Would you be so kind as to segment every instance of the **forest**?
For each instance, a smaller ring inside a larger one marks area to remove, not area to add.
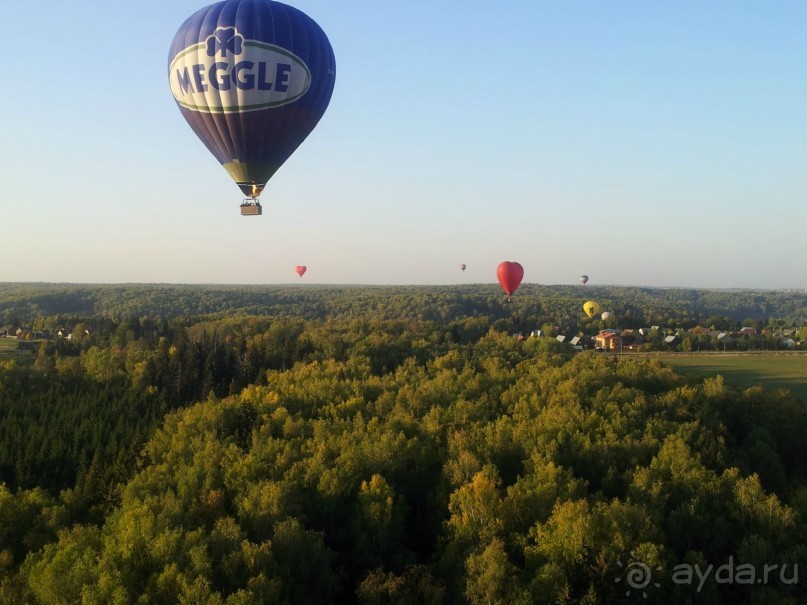
[[[807,290],[715,290],[667,288],[522,284],[510,305],[497,284],[478,284],[427,286],[330,286],[299,284],[284,286],[133,284],[102,285],[30,283],[0,283],[0,324],[58,315],[93,316],[122,319],[145,316],[166,319],[182,316],[189,317],[238,314],[295,317],[306,319],[419,319],[445,322],[475,316],[485,316],[493,320],[513,318],[534,323],[552,323],[571,330],[581,319],[580,306],[588,299],[596,299],[604,310],[610,310],[620,317],[623,329],[654,325],[688,328],[699,324],[718,324],[717,328],[763,323],[773,319],[787,326],[807,324]]]
[[[0,604],[257,603],[670,603],[805,603],[807,594],[802,577],[807,556],[807,419],[803,403],[786,391],[730,387],[720,376],[690,380],[653,359],[578,351],[551,338],[513,338],[513,333],[550,323],[584,331],[592,321],[580,314],[580,301],[594,296],[637,324],[724,321],[803,325],[807,296],[793,292],[727,292],[526,286],[508,303],[493,287],[338,287],[90,286],[4,283],[0,288],[0,321],[50,331],[69,325],[73,337],[42,340],[34,352],[0,355]]]

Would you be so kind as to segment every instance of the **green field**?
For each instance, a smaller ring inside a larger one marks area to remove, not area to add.
[[[721,374],[728,383],[743,387],[761,385],[768,389],[786,388],[803,401],[807,402],[807,353],[758,352],[726,354],[716,353],[664,353],[653,356],[687,376],[704,377]]]
[[[12,339],[0,338],[0,356],[11,354],[16,348],[18,343],[17,339]]]

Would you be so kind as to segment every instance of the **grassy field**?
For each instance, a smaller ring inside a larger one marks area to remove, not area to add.
[[[703,377],[721,374],[728,383],[744,387],[757,385],[761,385],[768,389],[786,388],[803,401],[807,403],[807,353],[760,352],[746,353],[663,353],[652,355],[687,376]]]
[[[10,355],[16,348],[18,343],[16,339],[12,339],[0,338],[0,356]]]

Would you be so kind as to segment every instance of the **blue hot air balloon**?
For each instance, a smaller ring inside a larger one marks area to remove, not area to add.
[[[316,126],[329,104],[335,81],[335,60],[332,48],[322,29],[309,17],[299,10],[272,0],[224,0],[201,9],[189,17],[177,32],[169,51],[168,70],[171,91],[186,121],[249,199],[242,206],[242,214],[261,214],[261,208],[257,200],[267,182]]]

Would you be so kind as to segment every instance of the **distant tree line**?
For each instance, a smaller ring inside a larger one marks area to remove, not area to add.
[[[790,327],[807,325],[807,291],[710,290],[597,286],[546,286],[524,283],[509,305],[497,284],[389,287],[375,286],[238,286],[9,284],[0,284],[0,325],[12,322],[30,322],[39,317],[63,315],[100,317],[118,320],[145,317],[168,320],[180,317],[251,315],[294,317],[311,320],[373,318],[380,320],[402,319],[445,322],[471,317],[488,317],[491,321],[514,320],[526,329],[547,323],[559,326],[564,333],[582,331],[593,322],[581,313],[582,303],[589,299],[597,300],[603,309],[613,311],[625,329],[656,325],[667,328],[688,328],[717,319],[727,328],[754,322],[765,324],[776,321]]]

